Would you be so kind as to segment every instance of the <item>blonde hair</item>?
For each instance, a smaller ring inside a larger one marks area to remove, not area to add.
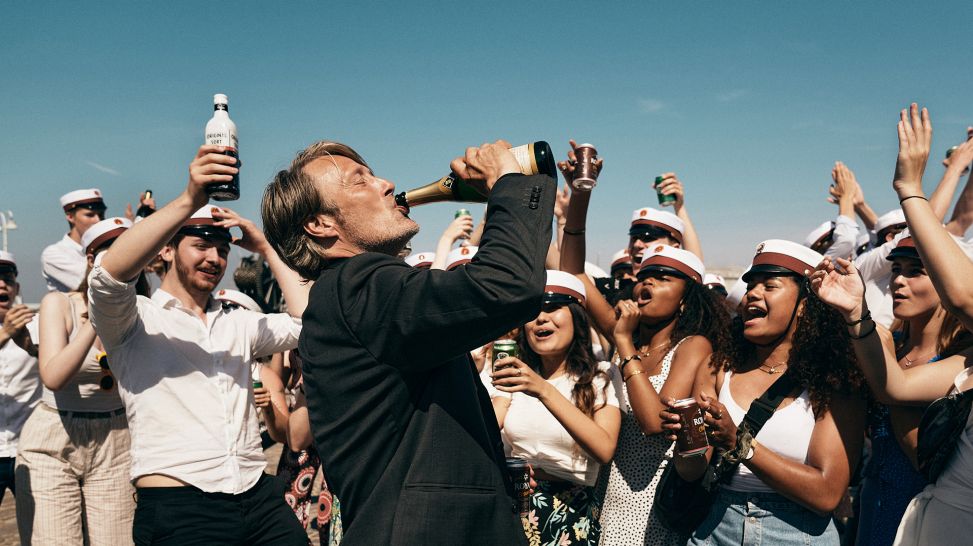
[[[322,195],[312,179],[305,171],[307,165],[322,157],[343,156],[368,168],[367,163],[356,151],[344,144],[331,141],[319,141],[312,144],[296,155],[288,169],[279,171],[266,188],[262,199],[261,212],[265,235],[284,262],[307,280],[314,280],[326,263],[325,248],[304,230],[304,222],[314,215],[323,213],[333,215],[340,220],[340,213],[333,201]]]

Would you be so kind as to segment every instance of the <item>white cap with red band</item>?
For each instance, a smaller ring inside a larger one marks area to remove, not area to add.
[[[666,245],[657,245],[654,247],[646,250],[638,270],[638,275],[640,279],[649,272],[668,269],[677,271],[701,284],[705,275],[705,267],[701,260],[692,252]]]
[[[92,254],[96,251],[115,239],[125,231],[132,227],[133,223],[126,218],[120,217],[112,217],[98,222],[89,228],[84,234],[81,239],[81,244],[85,254]]]
[[[832,233],[835,228],[835,223],[832,221],[826,221],[817,227],[809,233],[805,240],[805,246],[809,247],[809,248],[820,242]]]
[[[567,303],[572,300],[583,305],[586,298],[586,291],[583,283],[575,275],[557,270],[547,270],[547,272],[544,300],[545,303]]]
[[[877,233],[892,226],[906,223],[904,212],[900,209],[896,209],[879,216],[876,220],[873,231]]]
[[[630,255],[627,249],[623,249],[613,254],[610,269],[614,270],[618,268],[625,267],[632,268],[632,260]]]
[[[475,255],[478,249],[478,246],[462,246],[451,250],[447,257],[446,271],[450,270],[470,262]]]
[[[231,235],[228,228],[218,225],[220,220],[214,217],[214,213],[218,214],[222,211],[218,207],[211,205],[205,205],[194,213],[182,226],[179,231],[184,234],[205,237],[218,237],[227,239],[231,239]]]
[[[744,281],[749,281],[750,275],[758,273],[783,273],[787,272],[799,275],[809,275],[823,259],[823,255],[803,245],[791,241],[772,239],[764,241],[758,245],[750,268],[742,277]]]
[[[404,259],[405,262],[412,267],[421,268],[429,268],[437,255],[433,252],[421,252],[411,254]]]
[[[60,197],[60,204],[66,213],[78,207],[94,208],[104,210],[106,207],[103,200],[101,191],[96,188],[90,188],[71,191],[65,194]]]
[[[0,250],[0,267],[11,267],[16,271],[16,263],[14,255],[11,253],[6,251]]]
[[[724,279],[721,275],[706,273],[703,278],[703,284],[708,285],[706,286],[718,285],[722,286],[726,289],[726,284]]]
[[[222,289],[213,295],[216,300],[230,303],[261,314],[263,312],[259,304],[249,296],[239,291],[231,289]]]
[[[632,219],[629,232],[630,236],[636,235],[640,230],[651,227],[655,227],[665,230],[674,238],[681,243],[683,239],[684,223],[674,214],[648,207],[644,207],[634,211],[632,215]]]

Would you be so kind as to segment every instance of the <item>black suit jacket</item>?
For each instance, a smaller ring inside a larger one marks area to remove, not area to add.
[[[340,501],[345,545],[510,545],[527,544],[521,525],[513,511],[500,436],[490,401],[469,356],[469,351],[534,318],[539,312],[546,279],[544,262],[551,237],[551,222],[556,182],[545,176],[507,175],[497,182],[491,194],[481,246],[471,263],[449,272],[414,269],[395,257],[370,252],[329,264],[314,285],[304,319],[300,344],[311,424],[328,482]]]

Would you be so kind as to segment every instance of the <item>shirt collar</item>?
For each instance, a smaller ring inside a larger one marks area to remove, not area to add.
[[[185,309],[177,298],[159,287],[151,296],[151,300],[164,308],[176,308]],[[208,313],[222,309],[222,305],[211,296],[208,299],[206,311]]]
[[[81,244],[75,241],[67,234],[65,234],[62,239],[62,242],[65,242],[73,248],[80,252],[83,252],[83,248]]]

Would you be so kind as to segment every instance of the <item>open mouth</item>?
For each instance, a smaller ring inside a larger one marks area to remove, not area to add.
[[[537,339],[542,340],[547,338],[553,335],[555,331],[548,329],[539,329],[535,330],[534,334]]]
[[[767,310],[757,306],[753,305],[748,305],[744,310],[743,317],[745,321],[745,324],[748,324],[755,320],[765,318],[768,314]]]
[[[908,300],[908,297],[902,294],[898,293],[893,293],[893,301],[896,302],[900,302]]]
[[[11,300],[9,294],[4,293],[0,293],[0,303],[7,303]]]

